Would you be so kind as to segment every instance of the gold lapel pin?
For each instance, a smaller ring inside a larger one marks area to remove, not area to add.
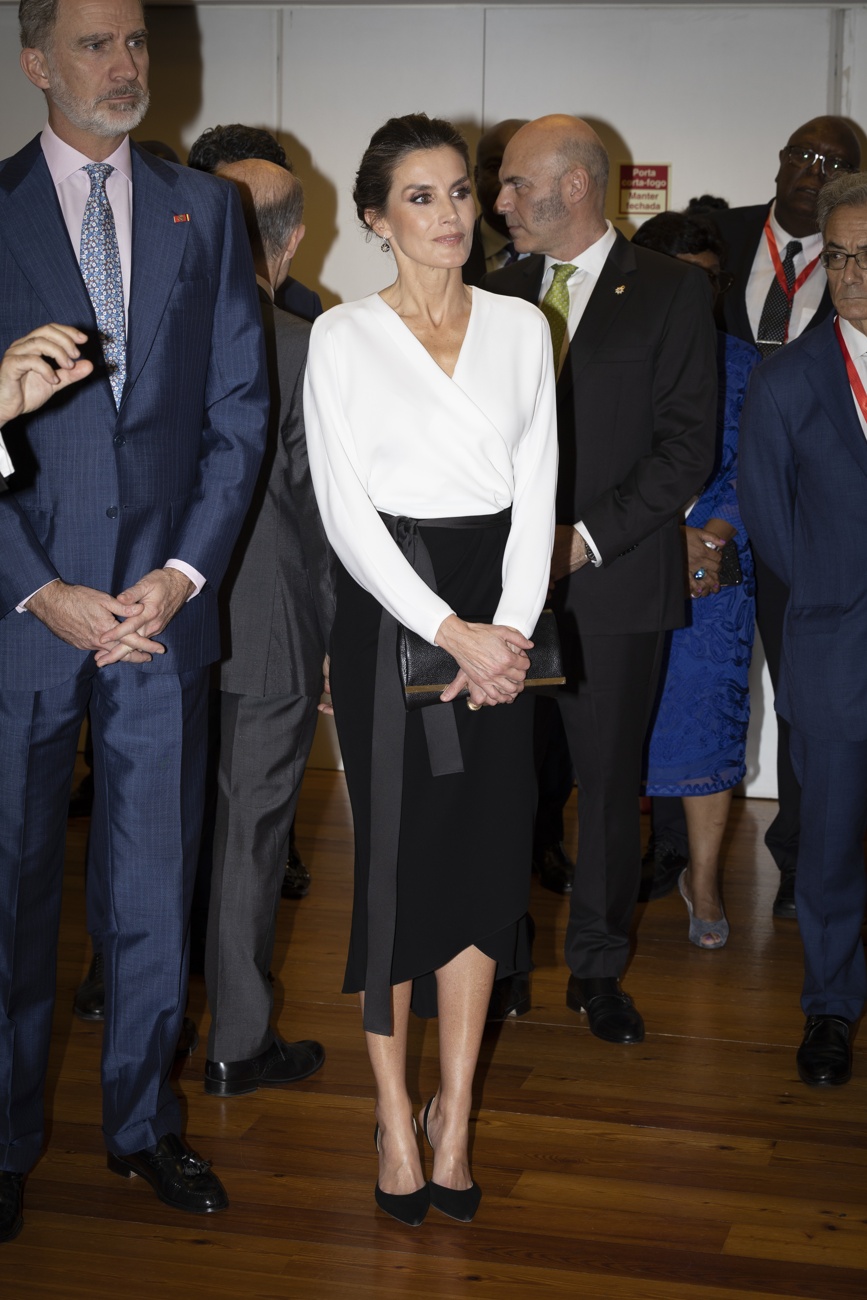
[[[626,288],[626,284],[620,284],[615,289],[615,294],[621,295],[625,292]]]

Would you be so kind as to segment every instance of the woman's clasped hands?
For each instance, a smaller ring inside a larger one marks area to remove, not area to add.
[[[440,698],[445,703],[458,697],[464,689],[469,690],[469,707],[510,703],[521,693],[530,664],[527,652],[534,644],[514,628],[502,625],[466,622],[451,614],[441,625],[436,636],[436,644],[447,651],[458,663],[460,670]]]

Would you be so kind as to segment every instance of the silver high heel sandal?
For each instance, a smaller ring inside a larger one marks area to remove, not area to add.
[[[678,890],[687,907],[689,915],[689,941],[700,948],[708,950],[721,948],[726,944],[730,931],[729,924],[724,914],[719,921],[707,921],[695,916],[693,905],[685,893],[683,884],[687,869],[685,867],[678,878]]]

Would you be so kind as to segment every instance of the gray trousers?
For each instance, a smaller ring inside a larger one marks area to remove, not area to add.
[[[230,1062],[253,1058],[266,1050],[274,1039],[270,1026],[273,998],[269,975],[290,830],[315,730],[318,696],[252,696],[221,693],[221,743],[213,853],[213,867],[204,971],[212,1020],[208,1042],[208,1060]]]

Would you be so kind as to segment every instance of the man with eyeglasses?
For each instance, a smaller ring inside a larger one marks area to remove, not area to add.
[[[818,221],[823,239],[821,257],[836,313],[753,372],[742,419],[738,492],[748,533],[791,596],[786,612],[776,710],[791,726],[792,757],[801,788],[800,852],[796,885],[797,910],[804,950],[805,974],[801,1003],[808,1020],[796,1061],[801,1080],[809,1085],[845,1084],[851,1075],[850,1025],[861,1016],[867,994],[867,972],[861,930],[867,892],[863,851],[867,814],[867,585],[861,540],[867,531],[867,173],[844,174],[825,185],[818,199]]]
[[[735,284],[721,302],[725,331],[756,345],[766,358],[826,319],[832,309],[826,275],[819,256],[823,245],[817,219],[817,201],[824,186],[835,177],[855,172],[860,165],[860,143],[848,122],[840,117],[816,117],[794,131],[779,154],[775,199],[769,203],[716,212],[712,216],[729,248],[727,269],[735,274]],[[779,726],[777,762],[779,811],[764,840],[782,875],[772,911],[777,918],[796,918],[795,875],[799,849],[799,786],[790,760],[788,726],[782,719]],[[757,621],[774,689],[778,687],[783,620],[789,593],[754,545],[757,591]]]

